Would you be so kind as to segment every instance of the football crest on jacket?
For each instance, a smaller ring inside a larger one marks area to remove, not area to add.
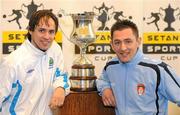
[[[138,95],[144,95],[145,93],[145,85],[141,83],[137,84],[137,91]]]

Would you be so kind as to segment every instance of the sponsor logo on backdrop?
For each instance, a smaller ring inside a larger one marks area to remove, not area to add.
[[[43,3],[37,4],[32,0],[30,4],[26,3],[23,3],[18,6],[20,7],[16,9],[12,9],[12,12],[5,14],[2,15],[3,19],[9,23],[13,23],[12,24],[16,23],[17,27],[17,30],[11,31],[7,31],[9,30],[2,31],[2,46],[3,46],[2,50],[3,54],[8,54],[10,53],[19,47],[26,38],[27,31],[23,31],[28,28],[27,27],[23,27],[23,24],[22,26],[24,20],[29,20],[32,14],[38,10],[43,9],[44,9],[44,5]],[[62,45],[62,33],[60,32],[58,32],[55,38],[55,39],[61,47]],[[54,11],[51,9],[50,9],[50,10]]]
[[[164,60],[174,60],[178,58],[178,56],[173,56],[171,57],[170,55],[168,56],[165,54],[178,54],[176,55],[180,54],[180,33],[178,32],[180,28],[176,27],[173,27],[173,23],[178,21],[179,23],[180,21],[180,8],[175,6],[170,5],[172,4],[167,4],[167,6],[157,8],[157,10],[146,14],[150,15],[143,18],[146,25],[150,27],[150,26],[154,26],[154,31],[156,32],[150,31],[152,32],[144,32],[143,35],[143,52],[146,54],[161,54],[161,59]],[[166,24],[162,25],[162,22]],[[160,24],[161,22],[161,26]]]
[[[22,19],[20,23],[20,21],[21,17],[23,19],[27,18],[25,19],[29,20],[32,14],[38,10],[43,9],[44,9],[44,7],[43,3],[40,3],[39,5],[34,2],[34,0],[32,0],[30,4],[28,4],[24,3],[20,4],[18,9],[12,9],[12,12],[9,14],[3,14],[3,18],[9,18],[6,20],[10,23],[16,23],[18,27],[18,29],[24,29],[21,24],[22,24],[23,20]]]
[[[97,7],[99,6],[94,6],[93,9],[93,13],[94,11],[96,15],[97,14],[96,18],[101,24],[99,28],[98,26],[98,31],[102,31],[106,30],[109,31],[110,27],[107,26],[108,21],[112,20],[111,21],[111,22],[123,20],[121,19],[128,19],[126,18],[131,19],[134,17],[130,16],[126,16],[128,15],[124,14],[124,11],[118,10],[114,8],[116,7],[112,6],[106,6],[104,2],[103,2],[101,6]]]

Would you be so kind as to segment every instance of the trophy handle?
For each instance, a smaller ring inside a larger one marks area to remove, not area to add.
[[[66,17],[71,15],[69,14],[68,14],[62,9],[60,9],[57,15],[58,15],[59,18],[62,18],[63,16]],[[64,36],[70,41],[70,37],[68,37],[68,35],[64,32],[60,22],[59,21],[59,25],[58,26]],[[73,22],[72,23],[73,25]]]
[[[58,26],[61,31],[66,38],[70,41],[70,39],[63,30],[60,24]]]

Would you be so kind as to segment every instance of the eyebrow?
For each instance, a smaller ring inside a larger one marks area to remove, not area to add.
[[[114,38],[113,41],[122,41],[122,40],[116,39],[118,38]],[[130,38],[127,38],[123,39],[124,42],[124,40],[133,40]]]

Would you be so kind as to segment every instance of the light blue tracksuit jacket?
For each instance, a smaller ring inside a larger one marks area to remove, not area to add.
[[[104,68],[104,69],[100,77],[96,80],[98,90],[101,94],[104,89],[107,88],[112,88],[116,101],[117,106],[116,107],[116,115],[167,115],[168,100],[177,104],[180,105],[180,77],[177,76],[170,66],[169,66],[161,61],[157,61],[144,57],[142,51],[139,49],[137,53],[133,59],[131,61],[127,63],[123,63],[118,60],[118,58],[115,58],[108,62]],[[143,88],[142,92],[139,87],[143,87]]]

